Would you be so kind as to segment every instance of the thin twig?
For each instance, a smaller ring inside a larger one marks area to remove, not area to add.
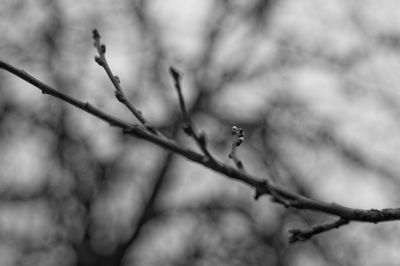
[[[163,163],[161,167],[157,172],[154,184],[152,184],[152,188],[151,192],[144,205],[140,211],[139,219],[136,223],[136,226],[132,234],[124,244],[120,245],[120,248],[126,250],[131,247],[132,244],[136,241],[145,225],[152,217],[154,210],[154,206],[157,200],[160,196],[165,180],[170,169],[173,161],[174,153],[169,152],[163,160]]]
[[[233,136],[232,140],[231,151],[229,155],[229,159],[230,157],[234,162],[238,169],[242,171],[246,171],[242,162],[238,157],[236,151],[238,146],[239,146],[243,143],[245,134],[243,129],[235,126],[233,126],[231,132]]]
[[[342,226],[349,224],[350,221],[342,218],[341,218],[336,221],[331,223],[324,224],[315,226],[308,230],[292,229],[289,230],[289,233],[291,233],[291,236],[289,238],[289,243],[294,243],[300,241],[305,241],[309,239],[313,236],[333,229],[336,229]]]
[[[17,76],[41,90],[43,94],[47,94],[66,102],[95,116],[109,123],[110,125],[118,127],[125,133],[146,140],[171,151],[206,167],[222,174],[229,178],[243,183],[255,189],[257,198],[265,194],[274,195],[279,195],[279,200],[289,203],[289,207],[301,210],[309,210],[337,216],[344,220],[349,221],[367,222],[376,223],[398,220],[400,220],[400,208],[388,208],[379,210],[373,209],[356,209],[347,207],[342,205],[315,200],[290,191],[282,187],[258,178],[247,173],[226,165],[219,161],[215,160],[205,160],[203,155],[185,147],[181,146],[173,140],[153,134],[143,127],[139,125],[133,125],[117,118],[93,106],[87,102],[83,102],[68,95],[44,83],[22,70],[16,68],[0,60],[0,68],[5,70]]]
[[[184,124],[183,129],[185,133],[194,139],[204,154],[207,158],[206,159],[214,160],[213,156],[210,153],[207,147],[207,143],[206,134],[203,132],[199,133],[191,119],[191,118],[187,110],[181,88],[181,75],[176,69],[171,66],[169,69],[170,74],[174,82],[174,85],[176,89],[180,107],[183,116]]]
[[[99,55],[95,57],[95,61],[102,67],[103,67],[108,76],[112,83],[115,89],[115,97],[131,111],[131,112],[140,122],[148,131],[155,134],[159,135],[162,134],[149,124],[144,117],[141,111],[137,110],[133,104],[128,100],[124,93],[120,84],[120,80],[118,76],[114,76],[109,66],[105,56],[106,50],[106,45],[101,43],[100,40],[101,37],[97,29],[93,29],[93,44],[97,50],[98,54]]]

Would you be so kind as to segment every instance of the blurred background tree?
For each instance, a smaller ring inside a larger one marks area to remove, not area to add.
[[[376,1],[268,0],[211,0],[85,1],[47,0],[34,1],[4,0],[0,8],[0,59],[22,68],[64,92],[102,108],[126,120],[132,120],[130,114],[114,99],[112,86],[101,68],[94,63],[91,30],[99,28],[107,45],[108,61],[130,98],[152,124],[181,143],[197,148],[181,130],[182,120],[173,86],[167,71],[170,64],[184,72],[183,87],[189,110],[198,127],[207,133],[212,152],[227,163],[231,140],[230,127],[235,124],[246,129],[246,139],[239,152],[247,170],[253,174],[270,178],[306,196],[359,208],[398,207],[399,198],[400,96],[398,92],[400,64],[400,2],[392,0]],[[29,85],[13,76],[0,73],[0,265],[227,265],[397,265],[400,227],[398,222],[375,225],[357,223],[315,237],[307,242],[289,246],[287,230],[293,227],[307,228],[328,218],[308,212],[288,211],[264,198],[254,202],[251,190],[146,142],[123,135],[103,122],[52,98],[44,97]]]

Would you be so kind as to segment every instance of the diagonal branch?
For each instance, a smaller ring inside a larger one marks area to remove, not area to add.
[[[309,239],[313,236],[333,229],[336,229],[342,226],[349,224],[350,221],[342,218],[341,218],[336,221],[331,223],[324,224],[315,226],[308,230],[292,229],[289,230],[289,233],[291,233],[291,236],[289,238],[289,243],[294,243],[300,241],[305,241]]]
[[[181,75],[176,69],[171,66],[169,69],[170,74],[174,82],[174,85],[176,89],[178,97],[180,108],[183,116],[184,124],[183,129],[185,133],[194,139],[206,157],[205,159],[215,160],[210,153],[207,147],[207,141],[206,136],[204,132],[199,133],[191,119],[191,118],[186,108],[184,98],[182,94],[181,85]]]
[[[121,265],[120,262],[125,258],[127,254],[127,250],[132,247],[135,242],[140,236],[140,234],[148,221],[151,219],[154,214],[154,206],[156,202],[160,196],[160,192],[162,191],[165,180],[168,172],[172,164],[173,160],[173,153],[169,152],[164,159],[161,168],[157,172],[154,184],[152,184],[152,190],[144,205],[140,211],[139,218],[133,232],[126,242],[125,242],[119,246],[119,263],[115,265]]]
[[[100,39],[101,37],[97,29],[93,29],[93,38],[94,42],[93,43],[99,55],[95,57],[95,61],[102,67],[103,67],[109,78],[114,86],[115,90],[115,97],[131,111],[131,112],[140,122],[148,131],[154,134],[160,135],[161,133],[159,132],[147,122],[143,115],[141,111],[137,110],[133,104],[128,100],[124,93],[120,84],[120,80],[118,76],[114,76],[109,66],[105,56],[106,50],[106,44],[101,44]]]
[[[290,191],[285,188],[254,176],[224,164],[216,159],[210,160],[207,156],[180,145],[173,140],[149,132],[145,127],[138,125],[133,125],[117,118],[95,107],[87,102],[83,102],[68,95],[44,83],[22,70],[16,68],[0,60],[0,68],[17,76],[41,90],[43,94],[47,94],[66,102],[107,122],[113,126],[119,127],[123,132],[148,141],[182,156],[188,159],[224,175],[229,178],[243,183],[254,189],[256,198],[268,194],[279,203],[289,208],[295,208],[301,210],[309,210],[337,216],[343,220],[350,221],[367,222],[376,223],[389,221],[400,220],[400,208],[388,208],[379,210],[375,209],[355,209],[334,203],[330,203],[312,199]]]

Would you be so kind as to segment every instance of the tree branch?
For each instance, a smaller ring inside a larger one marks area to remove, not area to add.
[[[115,90],[115,97],[131,111],[131,112],[140,122],[148,131],[154,134],[161,135],[161,133],[159,132],[147,122],[143,115],[141,111],[137,110],[131,102],[127,98],[124,93],[120,84],[120,80],[118,76],[114,76],[109,66],[105,56],[106,50],[106,44],[101,44],[100,39],[101,37],[97,29],[94,29],[93,32],[94,47],[96,48],[99,56],[95,56],[95,61],[102,67],[103,67],[109,78],[114,86]]]
[[[255,197],[256,199],[263,195],[267,194],[271,196],[274,201],[288,208],[294,208],[302,210],[308,210],[320,212],[340,217],[344,226],[344,221],[353,221],[379,223],[387,221],[400,220],[400,208],[391,208],[379,210],[373,209],[370,210],[349,208],[335,203],[328,203],[312,199],[290,191],[280,186],[253,176],[245,172],[226,165],[219,161],[207,155],[206,143],[204,134],[199,135],[194,127],[186,110],[180,88],[180,75],[172,68],[170,68],[170,73],[174,79],[180,101],[180,104],[188,130],[193,138],[196,140],[202,149],[204,154],[201,154],[188,148],[181,146],[175,141],[153,133],[146,126],[134,125],[119,119],[93,106],[87,102],[83,102],[68,95],[44,83],[22,70],[16,68],[0,60],[0,68],[5,70],[17,76],[41,90],[43,94],[47,94],[66,102],[107,122],[113,126],[119,127],[123,132],[148,141],[153,143],[222,174],[229,178],[243,183],[255,189]],[[326,225],[311,230],[314,235],[328,230],[322,230],[330,227]],[[107,73],[113,77],[111,71],[106,71]],[[116,86],[119,88],[119,84],[113,84]],[[300,234],[296,234],[301,236],[307,233]]]
[[[313,236],[333,229],[336,229],[344,225],[345,225],[349,224],[349,220],[348,220],[341,218],[336,221],[331,223],[330,223],[319,225],[313,227],[309,230],[292,229],[288,232],[292,234],[289,238],[289,243],[294,243],[300,241],[305,241],[309,239]]]
[[[176,89],[180,107],[183,116],[184,124],[183,129],[185,133],[194,139],[202,151],[207,157],[206,159],[214,160],[207,147],[207,143],[206,134],[203,132],[199,133],[191,119],[186,107],[183,95],[181,89],[181,75],[176,69],[171,66],[169,69],[170,74],[174,82],[174,85]]]

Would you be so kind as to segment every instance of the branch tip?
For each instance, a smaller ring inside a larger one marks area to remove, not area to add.
[[[238,147],[243,143],[245,134],[243,129],[239,127],[235,126],[232,126],[231,131],[232,136],[233,136],[232,140],[231,151],[229,155],[229,158],[233,160],[238,169],[245,171],[244,170],[244,166],[242,162],[237,156],[236,151],[237,147]]]
[[[93,32],[93,39],[96,39],[94,40],[99,39],[100,39],[100,35],[98,30],[97,29],[93,29],[92,34]]]
[[[125,105],[136,118],[144,127],[148,131],[153,134],[158,135],[163,135],[155,129],[150,125],[147,122],[140,111],[136,109],[136,107],[129,100],[125,95],[120,84],[120,80],[118,76],[113,74],[108,64],[105,56],[106,50],[106,45],[101,43],[100,42],[100,35],[96,28],[93,31],[94,46],[96,49],[98,54],[95,58],[95,62],[101,66],[105,71],[107,75],[112,83],[115,89],[114,94],[118,101]]]
[[[172,77],[173,78],[175,82],[179,82],[181,78],[181,75],[179,71],[177,70],[172,66],[169,67],[169,72]]]
[[[232,126],[231,130],[231,134],[234,136],[235,136],[238,129],[237,126]]]

